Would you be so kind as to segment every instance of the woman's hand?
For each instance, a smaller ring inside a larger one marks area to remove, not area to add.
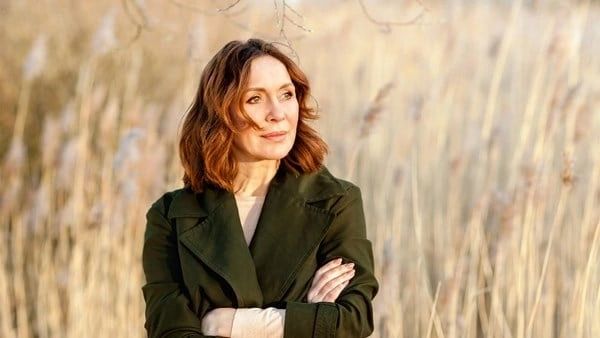
[[[206,313],[204,317],[201,320],[202,334],[209,336],[231,337],[231,332],[236,308],[216,308]]]
[[[308,303],[327,302],[334,302],[340,294],[343,289],[348,285],[350,280],[354,275],[354,263],[345,264],[341,265],[342,259],[338,258],[329,262],[316,271],[312,284],[307,296]]]

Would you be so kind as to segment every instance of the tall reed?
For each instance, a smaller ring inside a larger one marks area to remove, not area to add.
[[[315,124],[332,148],[326,164],[334,173],[361,186],[380,288],[375,300],[375,337],[467,337],[600,337],[600,245],[600,52],[598,48],[600,9],[596,3],[514,2],[467,5],[461,2],[431,3],[412,25],[389,26],[383,32],[376,22],[396,21],[417,4],[387,1],[385,10],[366,1],[362,5],[295,3],[293,15],[303,15],[306,30],[286,24],[287,36],[313,86],[313,96],[322,118]],[[39,3],[28,0],[3,4],[0,39],[5,47],[0,57],[1,142],[0,245],[0,337],[144,337],[141,255],[146,208],[165,191],[181,187],[182,172],[177,153],[177,138],[182,118],[192,99],[202,66],[225,41],[253,36],[276,37],[280,28],[273,25],[274,8],[257,4],[238,5],[222,13],[210,11],[210,4],[190,6],[183,2],[152,2],[125,1],[122,8],[108,1]]]

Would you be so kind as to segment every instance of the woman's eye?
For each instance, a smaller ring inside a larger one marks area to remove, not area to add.
[[[247,100],[247,103],[257,103],[257,101],[259,98],[259,96],[255,96],[251,97],[251,98]]]
[[[260,99],[260,96],[254,96],[250,98],[246,101],[246,102],[250,104],[258,103]],[[290,91],[284,93],[285,97],[285,99],[290,99],[294,97],[294,93]]]

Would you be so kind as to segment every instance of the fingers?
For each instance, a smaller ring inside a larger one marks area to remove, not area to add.
[[[315,279],[319,279],[321,275],[340,265],[342,261],[342,258],[338,258],[330,261],[317,270],[315,274]]]
[[[352,270],[354,266],[354,263],[350,263],[348,264],[344,264],[330,269],[323,273],[319,275],[315,275],[314,283],[316,288],[320,289],[324,287],[324,285],[335,279],[341,275],[347,272]]]
[[[329,302],[335,302],[341,293],[342,290],[348,285],[350,281],[348,280],[343,283],[339,285],[332,290],[324,297],[322,301]]]
[[[307,298],[309,302],[317,302],[321,301],[331,292],[345,282],[349,281],[354,275],[353,263],[341,265],[333,267],[325,265],[319,270],[326,272],[319,273],[318,270],[313,280],[311,288],[309,291]],[[335,298],[337,298],[336,294]]]
[[[320,287],[330,279],[338,275],[340,271],[338,269],[338,273],[334,273],[337,270],[333,270],[342,267],[341,263],[343,258],[341,258],[331,260],[323,266],[318,269],[315,274],[312,281],[311,288],[309,292],[309,297],[313,296],[319,292]],[[333,272],[335,276],[331,276]]]
[[[352,267],[351,269],[342,273],[326,282],[319,290],[318,295],[324,297],[329,293],[344,283],[349,281],[355,275],[355,271]],[[335,298],[337,298],[337,294],[336,296]]]

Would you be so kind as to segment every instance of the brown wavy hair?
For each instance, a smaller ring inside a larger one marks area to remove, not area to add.
[[[326,144],[314,129],[307,124],[308,120],[318,119],[318,113],[309,106],[310,88],[307,77],[294,62],[271,43],[254,38],[244,42],[235,40],[228,43],[214,55],[202,72],[196,96],[193,103],[187,112],[182,128],[179,146],[180,156],[184,170],[183,183],[195,192],[201,192],[206,184],[210,184],[233,192],[233,182],[238,172],[238,166],[232,152],[233,139],[240,131],[234,123],[234,114],[239,112],[252,128],[260,128],[248,115],[243,108],[243,92],[247,85],[250,73],[250,65],[252,60],[260,56],[267,55],[274,57],[284,64],[294,85],[299,106],[299,114],[295,142],[289,153],[281,161],[279,165],[297,175],[316,171],[321,167],[328,149]]]

